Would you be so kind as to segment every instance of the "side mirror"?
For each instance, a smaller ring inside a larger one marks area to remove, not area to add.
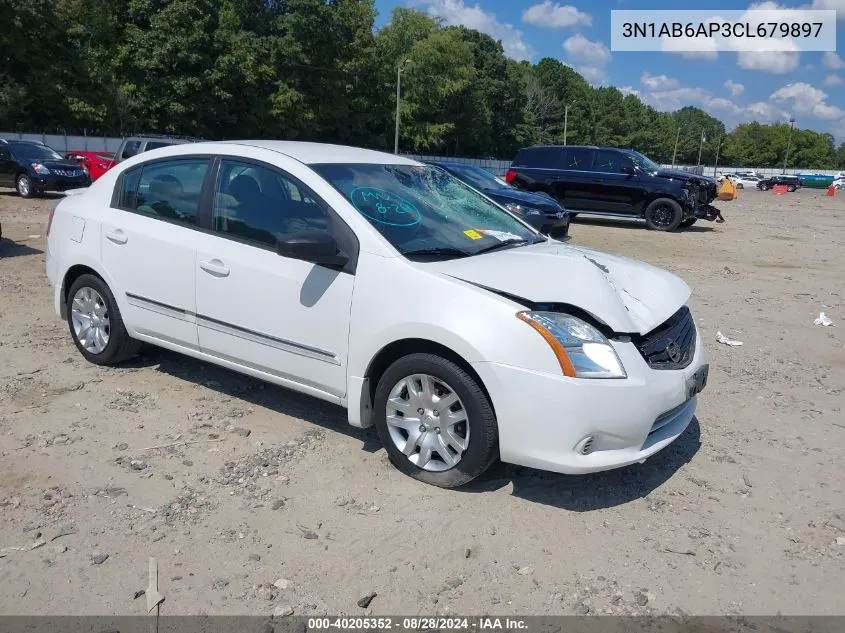
[[[626,174],[633,176],[635,173],[635,169],[631,166],[623,166],[622,168],[621,166],[621,171]]]
[[[329,233],[322,231],[303,231],[279,240],[277,244],[277,251],[279,255],[329,267],[341,267],[348,262],[348,256],[340,250],[336,241]]]

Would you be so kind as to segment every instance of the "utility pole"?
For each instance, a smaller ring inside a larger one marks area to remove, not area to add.
[[[722,141],[722,137],[720,134],[719,140],[717,145],[716,156],[714,167],[714,179],[716,176],[716,172],[717,172],[719,156],[721,143]]]
[[[672,162],[672,168],[676,167],[675,166],[675,162],[678,143],[681,129],[679,125],[677,130],[673,153]]]
[[[792,130],[794,125],[795,119],[794,117],[790,117],[789,121],[790,123],[790,127],[788,137],[788,142],[784,161],[784,165],[782,173],[786,174],[785,173],[787,166],[791,142],[791,138]]]
[[[706,139],[705,135],[704,130],[702,130],[698,158],[697,162],[697,166],[698,168],[701,164],[701,153],[702,155],[703,144]]]
[[[394,154],[398,154],[399,139],[400,121],[401,88],[401,73],[403,67],[410,59],[406,59],[398,65],[397,70],[396,95],[395,129],[394,148]]]

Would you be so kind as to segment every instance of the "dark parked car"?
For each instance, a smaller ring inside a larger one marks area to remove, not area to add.
[[[78,162],[66,159],[50,147],[39,142],[16,140],[0,140],[0,187],[14,187],[22,197],[29,198],[45,191],[65,191],[70,189],[86,187],[92,183],[90,177]]]
[[[718,193],[715,179],[688,172],[664,169],[639,152],[616,148],[588,146],[533,146],[519,151],[506,176],[506,181],[516,187],[530,192],[550,194],[574,216],[580,213],[618,216],[644,219],[650,229],[668,231],[691,226],[699,219],[724,221],[718,209],[711,205]]]
[[[760,190],[766,191],[772,188],[776,185],[781,184],[786,185],[789,192],[793,192],[802,186],[802,181],[798,176],[788,175],[776,175],[759,180],[757,186]]]
[[[568,238],[570,214],[548,194],[535,194],[517,189],[482,168],[458,162],[437,161],[428,163],[439,167],[465,183],[481,192],[521,218],[542,233],[559,240]]]
[[[117,164],[122,161],[144,152],[168,146],[201,141],[203,139],[191,137],[160,135],[150,134],[124,138],[115,155],[113,164]]]

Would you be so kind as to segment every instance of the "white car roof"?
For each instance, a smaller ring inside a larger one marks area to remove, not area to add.
[[[265,149],[284,154],[305,164],[336,163],[363,163],[386,164],[421,165],[418,161],[384,152],[347,146],[309,142],[264,140],[233,140],[208,143],[199,143],[191,145],[194,151],[202,151],[202,145],[219,145],[223,144],[248,146]]]

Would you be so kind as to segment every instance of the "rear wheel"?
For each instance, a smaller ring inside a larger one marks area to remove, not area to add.
[[[498,431],[494,412],[487,396],[475,379],[457,364],[433,354],[417,353],[398,359],[384,372],[377,385],[374,401],[376,428],[392,464],[401,472],[428,484],[446,488],[462,486],[486,471],[498,455]]]
[[[683,212],[681,206],[675,201],[669,198],[658,198],[650,203],[645,212],[645,218],[648,228],[652,230],[665,231],[673,231],[677,229],[681,223],[683,218]]]
[[[796,186],[794,185],[788,185],[787,190],[788,192],[792,192],[796,191]]]
[[[737,189],[743,189],[744,187],[742,183],[737,183],[736,185]]]
[[[140,341],[130,338],[125,328],[116,302],[110,290],[103,280],[91,273],[80,276],[71,286],[68,292],[67,319],[72,338],[79,351],[88,361],[98,365],[113,365],[137,355],[141,345]]]
[[[31,178],[26,174],[20,174],[16,180],[16,189],[19,195],[23,198],[30,198],[34,196],[36,192]]]

